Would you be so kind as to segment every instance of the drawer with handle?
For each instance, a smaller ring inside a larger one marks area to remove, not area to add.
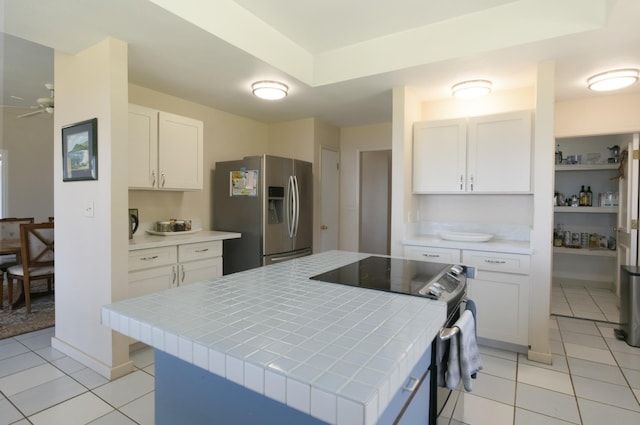
[[[152,248],[129,251],[128,261],[129,271],[138,270],[165,265],[173,264],[177,262],[177,251],[175,246]]]
[[[529,274],[530,270],[530,256],[521,254],[496,253],[480,251],[464,250],[462,253],[462,264],[470,266],[475,266],[477,270],[483,270],[503,272],[508,273],[525,274]]]
[[[426,261],[441,263],[454,264],[460,263],[460,249],[446,248],[426,247],[420,246],[404,246],[404,257],[412,259]]]
[[[178,261],[181,262],[190,261],[208,258],[222,257],[222,241],[209,241],[207,242],[203,242],[178,245]]]

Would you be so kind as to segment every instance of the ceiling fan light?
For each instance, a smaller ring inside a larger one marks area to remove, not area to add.
[[[639,71],[636,69],[621,69],[619,70],[613,70],[594,75],[587,80],[588,88],[594,91],[608,91],[617,90],[629,86],[637,81],[639,77]]]
[[[252,84],[252,93],[256,96],[263,99],[272,100],[276,100],[284,98],[288,93],[288,86],[282,83],[275,81],[259,81]]]
[[[491,81],[485,80],[470,80],[468,81],[461,82],[452,86],[452,92],[453,96],[464,99],[470,99],[480,97],[485,95],[491,92],[492,85]]]
[[[52,98],[38,98],[37,100],[37,104],[42,107],[48,107],[53,106],[54,102]]]

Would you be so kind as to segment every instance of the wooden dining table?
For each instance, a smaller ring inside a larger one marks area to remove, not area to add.
[[[6,239],[4,240],[0,240],[0,255],[9,255],[14,254],[18,256],[20,255],[21,247],[21,239]]]
[[[21,253],[21,239],[6,239],[4,240],[0,240],[0,255],[16,255],[16,259],[18,263],[20,263]],[[20,294],[18,298],[13,302],[9,298],[8,302],[12,309],[19,308],[24,302],[24,294],[22,290],[22,285],[17,285],[19,286]]]

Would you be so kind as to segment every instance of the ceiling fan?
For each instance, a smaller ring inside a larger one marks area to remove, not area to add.
[[[22,118],[31,116],[43,113],[54,114],[54,84],[48,83],[44,85],[50,92],[50,97],[42,98],[38,98],[36,102],[37,102],[38,106],[34,106],[34,108],[38,108],[37,110],[33,111],[23,114],[17,116],[18,118]]]

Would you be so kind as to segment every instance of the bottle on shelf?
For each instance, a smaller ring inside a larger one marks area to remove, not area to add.
[[[587,197],[584,185],[582,185],[579,194],[579,206],[586,206],[587,202]]]
[[[590,186],[588,186],[586,193],[586,206],[593,206],[593,193],[591,190]]]
[[[562,155],[562,151],[560,151],[560,146],[561,145],[557,144],[557,148],[555,154],[555,164],[561,164],[563,159]]]

